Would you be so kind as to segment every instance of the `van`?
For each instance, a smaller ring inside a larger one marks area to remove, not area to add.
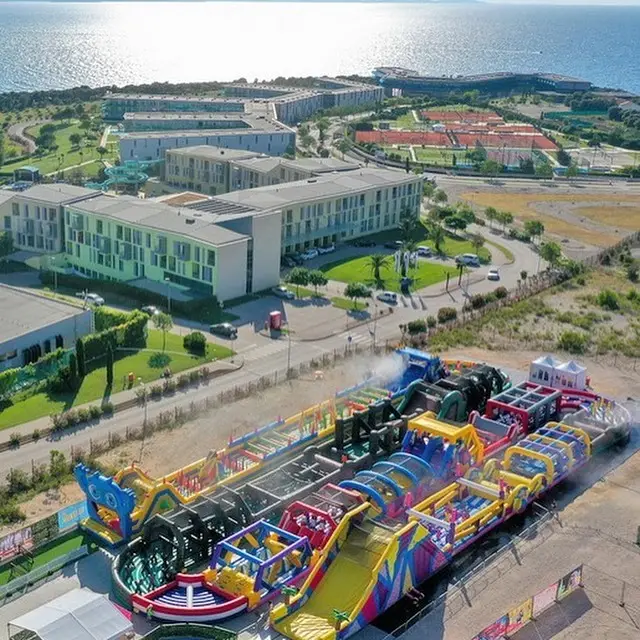
[[[479,257],[475,254],[466,253],[456,256],[455,260],[456,264],[461,264],[466,266],[479,267],[480,265],[480,261]]]
[[[389,304],[397,304],[398,300],[397,294],[395,292],[391,292],[387,291],[388,292],[383,292],[377,295],[377,299],[382,302]]]

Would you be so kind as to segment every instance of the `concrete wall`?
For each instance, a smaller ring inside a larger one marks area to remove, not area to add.
[[[50,351],[56,350],[56,335],[61,335],[63,339],[63,348],[73,347],[77,338],[91,333],[93,329],[93,310],[86,309],[71,317],[35,330],[0,344],[0,358],[15,351],[17,357],[0,360],[0,371],[23,366],[22,350],[27,349],[37,344],[41,345],[42,353],[45,356],[45,341],[50,339]]]
[[[217,255],[217,261],[214,278],[217,278],[215,290],[219,301],[224,301],[239,297],[246,294],[247,271],[247,249],[248,239],[235,243],[226,245],[218,248]]]
[[[278,285],[280,280],[281,232],[281,211],[276,211],[253,217],[253,291],[260,291]]]

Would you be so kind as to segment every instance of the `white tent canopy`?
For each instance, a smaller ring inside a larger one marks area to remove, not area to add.
[[[9,638],[18,631],[30,631],[43,640],[119,640],[133,632],[132,623],[121,613],[119,609],[104,596],[85,589],[76,589],[9,622]]]

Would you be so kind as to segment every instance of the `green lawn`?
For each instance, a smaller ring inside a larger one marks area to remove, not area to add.
[[[25,571],[33,570],[42,566],[55,559],[79,548],[85,544],[89,546],[90,551],[97,550],[97,545],[91,539],[84,534],[74,531],[68,535],[51,542],[38,549],[33,555],[33,564],[25,558],[19,558],[10,563],[5,564],[0,570],[0,585],[5,585],[13,578],[24,575]],[[12,575],[12,564],[18,565],[17,570],[14,570]]]
[[[396,148],[392,146],[383,146],[383,151],[387,154],[387,158],[391,154],[395,154],[401,157],[403,161],[407,158],[412,161],[412,157],[410,156],[410,152],[405,148]]]
[[[54,173],[76,165],[91,161],[91,164],[81,167],[84,174],[93,176],[97,174],[99,167],[99,155],[96,150],[100,140],[86,140],[84,137],[87,132],[79,127],[79,121],[53,123],[58,127],[55,133],[56,143],[59,149],[41,156],[35,155],[28,159],[3,165],[3,171],[12,171],[26,164],[40,168],[42,174]],[[75,133],[84,136],[80,147],[72,147],[69,136]],[[41,126],[39,125],[28,129],[25,131],[34,137],[38,136]],[[112,152],[104,157],[105,160],[114,160],[116,153]]]
[[[457,163],[461,164],[465,162],[465,152],[453,152],[449,149],[442,149],[434,147],[427,147],[423,148],[414,144],[414,152],[418,161],[434,165],[447,166],[452,166],[452,157],[455,155]]]
[[[360,282],[372,287],[376,285],[370,269],[368,255],[357,258],[344,259],[326,265],[320,268],[329,279],[347,283]],[[413,290],[417,290],[438,282],[445,280],[448,272],[453,277],[457,272],[456,268],[433,263],[425,260],[418,260],[418,267],[411,270],[408,276],[414,279]],[[384,267],[380,271],[381,281],[378,287],[385,290],[400,292],[400,274],[393,269],[393,258],[390,257],[388,266]]]
[[[185,352],[182,343],[183,337],[169,332],[166,336],[166,353],[162,354],[162,332],[155,330],[149,330],[147,349],[126,355],[126,352],[119,352],[114,368],[114,384],[109,393],[106,384],[106,371],[103,365],[93,369],[86,375],[79,389],[74,392],[58,393],[41,392],[29,397],[28,392],[14,397],[11,405],[0,411],[0,429],[4,429],[93,401],[99,401],[125,389],[124,379],[131,372],[145,382],[151,382],[160,379],[166,365],[175,374],[215,359],[227,358],[235,353],[230,349],[223,346],[208,343],[206,356],[198,357]]]
[[[367,307],[367,303],[359,301],[355,302],[350,299],[345,298],[341,297],[332,297],[331,300],[333,306],[337,308],[342,309],[349,311],[364,311]]]

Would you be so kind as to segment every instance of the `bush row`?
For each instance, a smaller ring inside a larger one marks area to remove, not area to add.
[[[64,412],[51,415],[52,431],[58,432],[74,426],[84,424],[93,420],[97,420],[101,417],[111,415],[114,411],[114,405],[110,402],[105,402],[100,405],[93,405],[87,408],[71,409]]]
[[[493,291],[486,294],[475,294],[467,301],[463,307],[463,310],[467,311],[480,309],[486,305],[495,302],[495,301],[505,299],[508,295],[508,291],[505,286],[500,286]]]
[[[188,373],[178,375],[175,379],[171,378],[165,379],[163,382],[147,386],[138,387],[135,392],[137,398],[142,401],[146,399],[158,399],[165,395],[169,395],[173,393],[178,389],[184,389],[191,385],[206,381],[210,378],[210,371],[208,367],[201,367],[203,368],[193,370]]]
[[[87,336],[82,339],[86,360],[89,361],[103,356],[109,348],[114,352],[119,348],[143,348],[146,344],[146,327],[148,319],[147,315],[140,311],[135,311],[128,315],[129,319],[123,324],[111,327],[98,333],[92,334]]]

